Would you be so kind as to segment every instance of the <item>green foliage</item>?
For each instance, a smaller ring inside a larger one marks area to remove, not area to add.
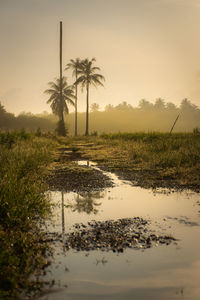
[[[22,140],[26,140],[31,139],[32,135],[30,133],[24,132],[26,131],[22,129],[21,131],[17,132],[18,131],[8,132],[4,132],[0,133],[0,145],[3,145],[9,147],[7,148],[11,148],[13,144],[17,142],[18,141]]]
[[[0,272],[1,276],[0,285],[0,299],[19,299],[21,290],[24,289],[31,292],[34,286],[30,276],[34,274],[37,270],[45,266],[47,263],[45,259],[46,243],[41,243],[43,236],[38,227],[38,221],[44,217],[50,210],[50,205],[47,198],[43,195],[46,187],[42,180],[43,176],[43,168],[51,159],[50,152],[56,143],[43,138],[34,138],[34,136],[23,132],[15,133],[1,133],[0,138],[2,142],[0,148],[0,163],[1,167],[0,172],[0,245]]]
[[[68,105],[66,104],[70,104],[74,106],[74,102],[75,98],[74,93],[73,86],[68,86],[66,77],[62,77],[62,80],[58,79],[57,78],[55,82],[50,82],[48,83],[50,87],[49,89],[45,90],[45,93],[50,95],[50,97],[47,102],[51,107],[53,113],[57,115],[61,119],[63,119],[63,114],[64,112],[68,114],[69,112]],[[61,97],[61,90],[62,92],[62,100]]]

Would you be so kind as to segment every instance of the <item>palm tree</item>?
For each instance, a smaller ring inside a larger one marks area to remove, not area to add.
[[[92,60],[86,59],[82,61],[79,69],[77,70],[78,78],[75,83],[76,84],[81,84],[82,88],[86,87],[86,130],[85,135],[87,136],[89,132],[89,89],[90,85],[94,85],[96,87],[99,85],[103,86],[102,82],[101,81],[106,79],[101,74],[95,73],[95,72],[101,68],[93,66],[93,62],[97,61],[93,57]]]
[[[60,79],[56,79],[55,82],[50,82],[47,84],[51,87],[48,89],[43,92],[50,95],[50,97],[47,101],[48,104],[50,104],[53,113],[59,117],[58,128],[58,134],[61,135],[66,135],[66,131],[64,123],[64,112],[68,114],[69,112],[68,105],[66,104],[70,104],[74,106],[74,102],[73,100],[75,99],[73,87],[72,86],[68,86],[67,82],[66,77],[62,77],[62,82],[60,82]],[[62,92],[62,96],[61,98],[61,94]]]
[[[71,59],[69,63],[66,66],[65,70],[71,69],[72,70],[72,74],[75,78],[75,82],[77,81],[78,77],[78,70],[79,70],[81,65],[81,61],[80,58],[76,58],[75,60],[73,59]],[[78,93],[77,84],[75,84],[75,136],[77,136],[77,105]]]

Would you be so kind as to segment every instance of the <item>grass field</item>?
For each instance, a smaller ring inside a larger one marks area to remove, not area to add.
[[[0,180],[0,254],[0,299],[18,299],[22,290],[31,293],[38,285],[37,281],[33,282],[33,277],[29,276],[36,273],[48,263],[45,259],[46,243],[41,243],[43,237],[38,228],[39,222],[50,210],[50,205],[48,200],[44,195],[46,186],[43,180],[45,168],[52,159],[51,152],[54,148],[56,144],[53,140],[35,137],[34,135],[23,132],[3,133],[0,134],[0,171],[1,175]]]
[[[122,149],[127,149],[128,158],[132,163],[137,164],[142,163],[150,168],[169,168],[173,167],[177,168],[182,167],[193,167],[197,165],[200,161],[200,135],[190,134],[172,134],[174,135],[166,134],[161,134],[152,133],[148,134],[127,134],[105,135],[101,136],[105,139],[110,141],[114,141],[118,140],[121,144]]]

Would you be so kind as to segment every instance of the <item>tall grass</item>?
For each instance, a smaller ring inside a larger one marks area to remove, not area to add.
[[[145,176],[149,178],[143,178],[150,181],[154,180],[174,180],[179,186],[200,186],[200,136],[199,131],[195,131],[192,133],[175,133],[171,134],[167,133],[158,133],[154,132],[150,133],[127,133],[105,134],[101,134],[102,144],[105,143],[112,149],[117,149],[117,154],[112,150],[112,155],[108,159],[107,155],[107,165],[111,165],[115,168],[124,168],[128,171],[146,171],[153,176],[151,177],[147,175]],[[111,158],[115,155],[115,159]]]
[[[151,142],[155,140],[159,140],[170,139],[172,140],[177,139],[182,139],[182,140],[189,137],[200,137],[200,135],[197,131],[196,135],[195,133],[173,133],[173,134],[162,132],[151,132],[145,133],[147,132],[137,132],[133,133],[125,132],[119,132],[117,133],[109,133],[111,134],[104,133],[100,135],[101,138],[109,140],[115,140],[134,141],[138,141]]]
[[[127,149],[129,154],[129,159],[130,159],[136,162],[147,162],[153,166],[167,167],[180,166],[194,166],[200,162],[200,135],[193,133],[176,133],[172,134],[166,133],[158,133],[154,132],[150,133],[144,133],[126,133],[106,134],[102,134],[101,137],[109,141],[117,141],[122,144],[123,148]]]
[[[183,134],[175,134],[171,135],[167,134],[151,134],[141,135],[139,139],[138,135],[135,140],[133,137],[131,140],[133,142],[125,143],[124,147],[126,147],[128,151],[130,159],[136,162],[143,162],[147,163],[152,168],[159,167],[159,168],[182,167],[192,167],[197,166],[200,162],[200,136],[189,133]]]
[[[0,240],[0,299],[18,299],[23,288],[27,290],[34,288],[29,276],[34,273],[40,267],[46,264],[44,257],[46,247],[44,243],[38,243],[43,239],[38,227],[38,221],[46,215],[50,210],[50,205],[48,201],[44,196],[45,186],[43,179],[43,171],[45,166],[50,162],[51,158],[50,152],[55,147],[55,143],[45,138],[38,138],[24,132],[18,133],[0,133],[0,140],[1,141],[0,152]]]

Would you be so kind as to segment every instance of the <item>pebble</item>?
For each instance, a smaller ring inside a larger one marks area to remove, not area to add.
[[[82,224],[79,226],[75,225],[73,229],[79,229],[65,235],[66,241],[65,245],[67,250],[71,248],[80,251],[89,251],[93,250],[110,251],[121,253],[127,248],[138,249],[146,249],[158,244],[164,244],[169,245],[172,241],[176,241],[173,237],[166,235],[157,235],[151,232],[148,228],[148,222],[142,218],[136,217],[134,218],[128,218],[120,219],[116,221],[111,220],[103,221],[98,221],[88,222],[87,226]]]

